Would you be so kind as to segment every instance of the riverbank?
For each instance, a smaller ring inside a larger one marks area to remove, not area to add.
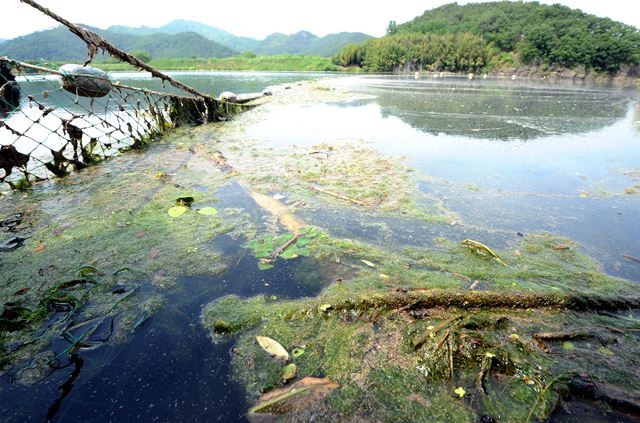
[[[361,68],[353,66],[345,67],[336,65],[330,57],[308,56],[300,55],[283,54],[279,55],[247,57],[243,56],[237,56],[226,58],[153,59],[149,61],[150,65],[158,69],[168,71],[226,71],[323,72],[332,72],[352,74],[366,74]],[[602,86],[626,87],[640,89],[640,81],[639,70],[626,68],[613,75],[590,71],[582,67],[570,69],[560,67],[523,66],[519,67],[492,69],[471,74],[475,78],[481,78],[485,75],[492,78],[512,78],[536,80],[567,81],[573,81]],[[94,66],[109,72],[129,71],[137,71],[134,67],[126,63],[120,62],[95,61]],[[443,77],[447,76],[468,77],[469,72],[451,72],[417,71],[422,77]],[[416,71],[411,71],[404,69],[399,69],[392,74],[405,75],[414,75]],[[67,62],[52,62],[49,66],[58,67]]]
[[[149,60],[149,64],[157,69],[166,70],[197,71],[274,71],[306,71],[323,72],[352,71],[333,64],[330,57],[308,56],[300,55],[282,54],[280,55],[247,57],[243,56],[237,56],[226,58],[200,58],[178,59],[161,58]],[[94,65],[106,71],[136,71],[134,67],[126,63],[118,62],[102,62],[98,61]]]

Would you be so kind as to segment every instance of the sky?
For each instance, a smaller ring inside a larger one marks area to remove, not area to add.
[[[374,0],[322,0],[317,2],[294,0],[237,0],[233,1],[199,0],[183,0],[167,2],[150,0],[35,0],[44,6],[73,22],[104,28],[113,25],[142,26],[158,27],[175,19],[194,20],[223,29],[235,35],[261,39],[274,32],[289,34],[305,30],[320,36],[343,31],[363,32],[375,36],[382,36],[390,20],[402,23],[422,14],[426,10],[451,2],[446,0],[399,0],[378,2]],[[36,31],[55,27],[57,22],[18,0],[0,0],[0,39],[10,39]],[[640,2],[633,0],[541,0],[540,3],[558,3],[603,17],[608,17],[640,28]],[[457,1],[462,4],[476,1]]]

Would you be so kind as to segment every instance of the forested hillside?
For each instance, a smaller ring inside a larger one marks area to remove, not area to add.
[[[152,57],[177,58],[204,57],[228,57],[236,53],[232,50],[193,32],[174,34],[159,33],[146,35],[120,33],[87,27],[125,51],[143,51]],[[54,29],[37,32],[0,43],[0,55],[6,55],[17,60],[47,60],[53,61],[72,60],[79,61],[87,59],[87,49],[85,43],[63,26]]]
[[[344,66],[355,65],[373,71],[390,71],[403,67],[424,68],[435,70],[466,71],[523,65],[572,67],[579,66],[601,72],[615,73],[624,66],[635,66],[640,64],[640,33],[638,29],[606,18],[601,18],[559,5],[542,5],[536,2],[529,3],[505,1],[462,5],[450,4],[428,11],[409,22],[399,25],[392,21],[387,30],[387,36],[376,40],[370,40],[358,46],[351,45],[344,48],[335,58],[336,63]]]
[[[299,54],[330,57],[337,53],[341,48],[350,43],[360,43],[372,37],[358,32],[342,32],[321,37],[306,31],[300,31],[294,34],[274,33],[261,40],[245,37],[240,37],[215,27],[198,22],[185,20],[175,20],[167,24],[157,28],[144,27],[134,28],[123,26],[113,26],[107,29],[113,32],[128,34],[138,34],[147,35],[157,33],[166,33],[175,34],[183,32],[194,32],[238,52],[250,51],[258,55]]]

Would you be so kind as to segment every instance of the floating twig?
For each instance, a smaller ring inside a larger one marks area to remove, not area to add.
[[[347,197],[337,193],[330,191],[314,186],[310,186],[309,189],[318,192],[337,198],[365,207],[369,207],[370,206],[366,203],[362,201]]]
[[[640,258],[635,257],[630,255],[625,255],[627,254],[623,255],[624,258],[629,261],[640,264]]]
[[[296,243],[300,238],[304,236],[304,234],[299,233],[295,233],[293,237],[275,250],[268,256],[268,260],[273,260],[279,256],[281,254],[288,248]]]

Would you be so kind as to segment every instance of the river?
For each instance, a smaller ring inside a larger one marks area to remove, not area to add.
[[[428,247],[438,237],[480,239],[498,249],[509,249],[519,238],[531,233],[548,232],[577,241],[577,249],[601,263],[605,273],[640,283],[640,266],[633,258],[640,257],[640,112],[637,92],[546,82],[405,76],[357,76],[332,79],[328,88],[354,94],[345,100],[324,102],[274,102],[261,106],[256,118],[240,117],[241,129],[233,134],[239,141],[250,140],[255,156],[266,152],[312,151],[319,145],[355,144],[392,160],[401,160],[413,176],[425,204],[447,210],[446,219],[432,220],[372,213],[345,206],[301,208],[298,216],[334,236],[352,239],[396,251],[408,247]],[[214,343],[199,319],[204,305],[225,294],[246,297],[262,294],[276,298],[295,298],[315,295],[334,280],[308,257],[280,263],[270,270],[259,271],[244,243],[251,232],[275,224],[250,198],[241,183],[228,182],[213,190],[207,184],[208,174],[191,162],[177,163],[190,152],[179,147],[188,138],[198,138],[200,143],[219,142],[231,152],[232,142],[216,140],[215,130],[180,131],[142,153],[127,153],[59,183],[51,182],[36,190],[38,213],[50,215],[47,225],[69,231],[62,221],[100,220],[103,206],[106,217],[120,213],[115,201],[125,203],[140,193],[111,190],[113,197],[95,205],[90,198],[93,189],[102,189],[100,184],[84,191],[81,185],[110,178],[112,174],[130,175],[134,180],[167,166],[176,185],[189,186],[230,219],[244,212],[247,228],[237,236],[222,235],[206,243],[227,266],[223,270],[195,276],[177,259],[172,264],[176,285],[164,291],[149,283],[151,276],[140,276],[140,297],[160,291],[164,304],[123,341],[80,352],[68,365],[27,386],[20,381],[22,374],[9,370],[0,378],[0,412],[6,421],[240,421],[249,406],[241,386],[230,377],[234,338]],[[174,72],[175,78],[204,92],[217,93],[228,90],[240,93],[260,91],[267,86],[325,77],[321,74],[269,73]],[[158,89],[162,87],[141,74],[124,73],[113,76],[126,84]],[[185,167],[199,176],[200,182],[188,185],[179,176]],[[77,211],[65,210],[64,190],[70,190]],[[144,206],[129,206],[124,215],[134,216]],[[63,341],[53,339],[48,348],[60,352]],[[13,284],[5,263],[3,279]],[[126,255],[116,246],[109,253]]]

